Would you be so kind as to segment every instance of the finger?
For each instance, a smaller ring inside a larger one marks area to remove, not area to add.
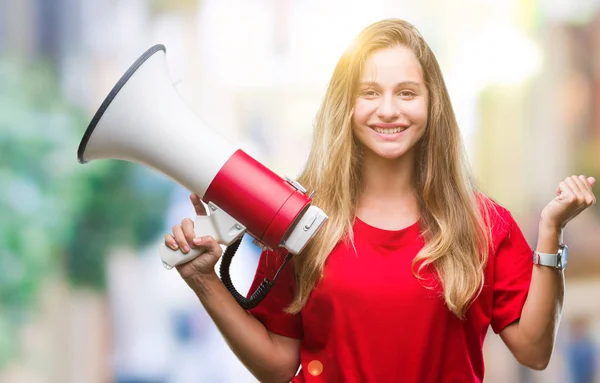
[[[592,192],[592,185],[590,185],[586,177],[582,175],[578,177],[574,177],[578,183],[579,187],[582,191],[583,199],[582,203],[584,203],[586,208],[592,206],[595,202],[596,198],[594,196],[594,192]]]
[[[186,253],[190,250],[189,246],[182,229],[180,225],[177,225],[173,226],[173,234],[174,238],[182,252]]]
[[[595,177],[588,177],[588,179],[587,179],[591,187],[592,186],[594,185],[596,181]]]
[[[577,202],[579,203],[583,203],[585,199],[584,194],[585,187],[581,184],[581,179],[576,176],[566,177],[565,182],[568,184],[575,194]]]
[[[173,236],[171,234],[167,234],[165,235],[165,239],[164,241],[165,245],[173,250],[177,250],[179,247]]]
[[[203,203],[202,202],[198,195],[194,194],[190,194],[190,199],[194,207],[194,208],[196,215],[206,215],[206,210]]]
[[[592,187],[592,186],[585,175],[581,175],[578,177],[581,182],[580,185],[583,185],[583,188],[588,191],[591,191]]]
[[[197,246],[201,246],[205,248],[207,252],[211,252],[220,256],[222,252],[222,250],[218,242],[211,236],[205,236],[201,237],[198,237],[194,239],[194,244]]]
[[[581,175],[578,178],[580,182],[581,187],[584,191],[584,201],[587,206],[585,207],[589,207],[595,203],[595,198],[594,194],[592,190],[592,186],[588,180],[587,176]]]
[[[181,225],[183,233],[184,236],[188,244],[192,244],[193,241],[196,236],[195,234],[193,221],[189,218],[186,218],[182,220],[182,225]]]
[[[575,199],[575,194],[571,189],[571,187],[567,184],[565,179],[565,181],[561,181],[558,186],[558,188],[557,199],[562,201],[563,200],[567,202],[570,202]]]
[[[563,182],[566,186],[566,190],[561,190],[561,196],[564,201],[570,204],[573,203],[579,204],[583,201],[583,197],[581,192],[571,177],[567,177]]]
[[[595,195],[593,191],[593,186],[597,180],[593,177],[587,177],[582,175],[580,177],[583,181],[587,188],[586,199],[586,203],[590,206],[595,204],[597,200]]]

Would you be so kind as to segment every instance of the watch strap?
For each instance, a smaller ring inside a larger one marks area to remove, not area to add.
[[[557,268],[559,267],[558,262],[559,257],[559,253],[551,254],[546,253],[542,253],[535,251],[534,254],[534,264],[545,266],[548,266]]]

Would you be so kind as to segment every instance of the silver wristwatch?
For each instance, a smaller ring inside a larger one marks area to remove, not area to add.
[[[562,243],[559,248],[558,253],[555,254],[541,253],[537,251],[534,251],[533,256],[533,263],[537,265],[547,266],[557,268],[557,269],[564,270],[567,264],[568,258],[568,247]]]

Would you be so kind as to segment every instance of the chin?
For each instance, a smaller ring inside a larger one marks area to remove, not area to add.
[[[410,150],[410,145],[406,145],[406,143],[394,143],[386,143],[382,144],[380,143],[376,143],[370,147],[372,153],[380,157],[388,159],[396,159],[401,157],[407,154]]]
[[[374,151],[375,156],[386,160],[397,160],[405,156],[407,152],[403,151]]]
[[[384,155],[380,157],[386,160],[393,161],[398,160],[404,157],[404,155],[402,154],[399,154],[395,155]]]

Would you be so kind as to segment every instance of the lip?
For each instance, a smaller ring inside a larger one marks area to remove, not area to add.
[[[377,123],[372,125],[371,124],[371,128],[390,129],[398,128],[402,128],[405,129],[409,127],[410,126],[405,124],[391,123]]]
[[[411,127],[394,124],[387,124],[389,125],[385,127],[379,124],[377,125],[370,126],[370,128],[371,132],[376,135],[379,140],[388,141],[394,141],[405,134],[410,128]],[[392,128],[401,127],[405,129],[400,132],[391,134],[380,133],[375,130],[376,126],[378,128],[388,129]]]

